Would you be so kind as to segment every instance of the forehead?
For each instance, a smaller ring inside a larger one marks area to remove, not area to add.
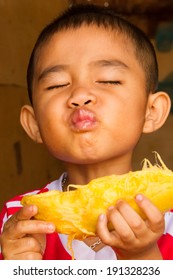
[[[39,50],[36,57],[35,64],[37,73],[44,70],[42,69],[47,67],[52,66],[57,63],[62,65],[74,63],[81,63],[86,60],[89,63],[96,60],[112,59],[116,59],[126,64],[139,64],[136,58],[135,52],[135,48],[130,40],[127,35],[123,34],[118,30],[114,30],[110,28],[106,28],[102,26],[98,26],[91,24],[93,25],[83,25],[77,28],[70,28],[58,31],[51,37],[44,42]]]
[[[92,45],[91,46],[97,45],[99,42],[104,41],[104,45],[107,44],[111,45],[115,44],[116,45],[120,44],[123,49],[125,49],[134,48],[134,47],[130,39],[126,34],[121,32],[117,29],[113,29],[110,27],[98,26],[94,24],[87,25],[83,23],[80,27],[63,29],[56,32],[51,36],[48,37],[41,45],[37,54],[40,53],[46,49],[48,50],[51,47],[58,47],[59,45],[59,49],[64,46],[68,44],[72,51],[74,47],[75,48],[76,48],[80,46],[82,42],[88,42],[88,43],[92,41]],[[99,49],[103,49],[105,47],[101,45],[100,44]],[[74,43],[71,46],[70,43]]]

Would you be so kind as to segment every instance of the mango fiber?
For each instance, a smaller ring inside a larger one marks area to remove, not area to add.
[[[124,199],[145,219],[144,215],[140,210],[134,200],[136,194],[141,193],[147,197],[163,212],[167,211],[173,208],[173,172],[167,168],[157,153],[156,153],[156,162],[153,166],[147,159],[144,159],[142,170],[133,172],[131,171],[123,175],[113,175],[95,179],[90,182],[86,185],[70,185],[69,190],[72,186],[73,190],[64,192],[56,191],[51,191],[36,195],[24,196],[21,202],[23,206],[32,204],[37,205],[39,210],[37,215],[34,217],[37,219],[53,222],[56,226],[56,231],[71,236],[72,239],[78,239],[82,240],[88,236],[92,236],[96,235],[96,225],[98,217],[101,213],[106,213],[108,207],[116,204],[116,201],[120,199]]]

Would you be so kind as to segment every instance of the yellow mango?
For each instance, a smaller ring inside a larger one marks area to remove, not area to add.
[[[56,191],[50,191],[45,193],[34,195],[26,196],[21,200],[22,205],[28,205],[33,204],[38,206],[38,214],[34,217],[37,219],[54,222],[57,232],[69,235],[71,239],[83,239],[87,237],[96,235],[96,225],[98,217],[101,213],[106,213],[108,207],[116,204],[117,200],[122,199],[126,200],[132,207],[136,211],[145,219],[144,215],[140,210],[134,200],[135,196],[139,193],[143,194],[147,197],[163,212],[167,211],[173,208],[173,172],[167,168],[157,153],[156,154],[156,162],[153,166],[147,159],[144,159],[142,170],[132,172],[122,175],[113,175],[95,179],[90,182],[86,185],[70,185],[69,188],[74,188],[74,190],[64,192]]]

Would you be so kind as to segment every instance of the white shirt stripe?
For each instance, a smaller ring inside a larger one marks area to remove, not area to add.
[[[168,233],[169,234],[172,236],[173,236],[173,212],[168,212],[166,213],[165,214],[165,230],[164,234]]]

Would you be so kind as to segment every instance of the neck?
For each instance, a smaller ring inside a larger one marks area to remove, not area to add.
[[[84,185],[89,183],[92,180],[100,177],[107,176],[114,174],[120,175],[128,172],[132,169],[131,164],[131,158],[127,159],[128,158],[122,159],[118,160],[116,158],[116,163],[114,159],[107,161],[91,164],[79,164],[65,163],[65,167],[68,174],[68,184]]]

